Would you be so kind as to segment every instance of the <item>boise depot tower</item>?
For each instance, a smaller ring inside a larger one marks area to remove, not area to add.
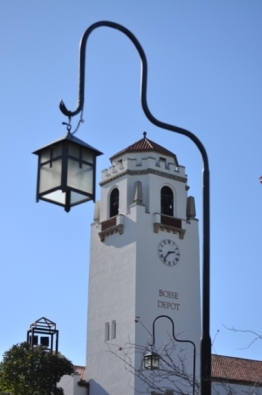
[[[91,231],[89,282],[86,378],[89,383],[89,395],[132,395],[140,393],[158,393],[160,388],[168,394],[185,393],[192,394],[192,380],[194,367],[197,381],[199,377],[199,350],[201,327],[200,318],[199,234],[193,197],[188,195],[187,177],[184,166],[179,165],[176,155],[170,151],[148,139],[145,132],[143,138],[110,158],[112,166],[102,172],[101,189],[101,200],[96,203]],[[142,357],[149,352],[157,353],[160,357],[160,370],[145,370]],[[172,320],[174,324],[174,341],[172,330]]]

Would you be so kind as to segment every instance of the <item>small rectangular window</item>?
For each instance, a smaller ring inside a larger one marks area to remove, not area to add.
[[[106,322],[105,325],[105,341],[108,341],[110,338],[110,326],[109,322]]]
[[[112,321],[111,326],[111,339],[115,339],[116,337],[116,321],[114,321],[116,320]]]

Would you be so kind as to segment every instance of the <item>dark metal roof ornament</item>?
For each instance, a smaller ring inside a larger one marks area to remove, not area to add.
[[[31,344],[31,346],[35,346],[39,344],[46,347],[47,350],[58,353],[58,342],[59,332],[56,328],[56,323],[44,317],[37,320],[30,325],[30,329],[27,332],[27,343]],[[38,342],[38,335],[40,335],[40,338]],[[54,343],[55,340],[55,345]]]

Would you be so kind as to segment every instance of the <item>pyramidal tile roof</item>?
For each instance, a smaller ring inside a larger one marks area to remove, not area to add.
[[[178,165],[178,162],[175,154],[156,143],[146,138],[147,133],[143,131],[144,138],[143,138],[117,153],[110,158],[111,161],[115,158],[126,153],[139,152],[156,152],[166,156],[170,156],[170,157],[174,158],[176,165]]]

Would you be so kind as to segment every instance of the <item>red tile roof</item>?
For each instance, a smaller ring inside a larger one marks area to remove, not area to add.
[[[229,381],[251,383],[255,383],[262,386],[262,361],[260,361],[245,359],[232,357],[217,355],[212,355],[212,379],[219,381]]]
[[[262,386],[262,361],[260,361],[245,359],[232,357],[217,355],[212,355],[212,381],[223,381],[243,383],[256,383],[256,385]],[[74,366],[76,372],[80,375],[82,380],[85,380],[85,366]]]
[[[125,154],[123,153],[134,152],[150,152],[150,151],[159,153],[163,155],[170,156],[175,159],[175,163],[178,167],[178,164],[177,159],[175,154],[156,143],[146,138],[146,132],[144,132],[144,138],[136,142],[124,149],[114,155],[110,158],[111,161],[118,156]]]
[[[74,369],[76,373],[80,374],[82,380],[85,380],[85,373],[86,367],[84,366],[74,365]]]

